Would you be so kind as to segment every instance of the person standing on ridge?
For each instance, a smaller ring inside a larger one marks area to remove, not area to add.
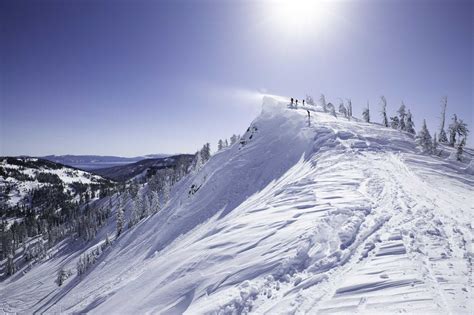
[[[303,98],[302,103],[304,107],[305,104],[305,100]]]
[[[293,104],[294,100],[291,96],[291,107],[293,107]]]
[[[296,99],[295,106],[296,110],[297,109],[298,103],[298,99]]]
[[[307,109],[308,119],[310,119],[310,111],[308,110]]]

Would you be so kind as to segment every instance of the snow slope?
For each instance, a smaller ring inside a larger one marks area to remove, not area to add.
[[[172,201],[160,213],[141,222],[121,236],[100,257],[98,263],[81,278],[73,276],[62,288],[55,287],[53,273],[62,265],[73,266],[78,255],[71,249],[58,252],[57,257],[20,276],[4,281],[0,302],[5,312],[86,312],[102,314],[156,313],[161,314],[225,314],[253,312],[258,314],[331,313],[394,313],[467,314],[473,311],[472,257],[473,197],[474,176],[469,171],[469,159],[462,163],[420,154],[411,135],[394,130],[313,111],[309,122],[305,109],[288,109],[285,102],[265,97],[262,113],[250,126],[240,143],[218,153],[198,172],[185,178],[174,188]]]

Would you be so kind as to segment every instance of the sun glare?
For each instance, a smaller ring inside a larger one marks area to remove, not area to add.
[[[300,37],[305,36],[312,35],[325,29],[330,20],[330,16],[333,14],[330,5],[330,1],[318,0],[276,0],[267,2],[266,13],[272,21],[272,27],[278,30],[294,36]]]

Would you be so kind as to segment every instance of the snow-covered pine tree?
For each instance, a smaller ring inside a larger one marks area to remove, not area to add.
[[[224,147],[228,147],[229,145],[229,143],[227,139],[225,139],[224,143]]]
[[[351,99],[347,99],[348,104],[347,106],[348,116],[349,121],[352,116],[352,106]]]
[[[412,115],[409,109],[406,116],[406,124],[405,122],[406,131],[411,134],[415,134],[415,126],[413,120]]]
[[[391,128],[396,129],[398,129],[399,125],[399,120],[398,116],[392,116],[394,117],[390,117],[391,122],[390,123]]]
[[[161,208],[160,200],[159,195],[157,191],[152,191],[151,193],[151,197],[150,208],[151,214],[154,214],[158,212]]]
[[[111,243],[108,232],[106,234],[105,243],[104,241],[105,245],[105,246],[109,246]]]
[[[370,121],[370,115],[369,102],[367,102],[367,106],[363,111],[362,115],[365,122],[369,123]]]
[[[149,203],[147,197],[148,196],[144,193],[142,193],[139,199],[139,218],[142,219],[149,216]]]
[[[406,107],[404,103],[402,101],[402,103],[398,111],[397,111],[399,115],[399,129],[403,131],[406,131],[406,126],[405,122],[406,116]]]
[[[139,208],[140,208],[140,199],[138,195],[132,199],[131,210],[131,212],[128,224],[128,228],[130,228],[134,226],[139,220],[140,215],[138,214],[141,212]]]
[[[136,180],[132,180],[129,186],[129,188],[128,190],[132,198],[135,198],[139,190],[139,186]]]
[[[332,115],[337,118],[336,109],[335,111],[335,106],[331,103],[329,103],[328,106],[330,109],[330,111],[331,115]]]
[[[238,140],[238,139],[237,135],[233,134],[230,139],[230,145],[231,145],[235,144]]]
[[[347,110],[342,101],[341,102],[339,106],[339,113],[345,117],[347,117]]]
[[[62,267],[58,270],[57,275],[56,283],[58,286],[62,286],[62,285],[66,279],[70,277],[72,273],[68,270],[65,270],[64,267]]]
[[[320,102],[323,110],[325,112],[327,112],[327,105],[326,100],[324,94],[321,94],[320,98]]]
[[[224,143],[222,139],[219,139],[218,144],[218,151],[222,150],[224,147]]]
[[[422,128],[418,134],[416,139],[418,144],[420,145],[425,153],[432,153],[432,139],[427,127],[426,122],[426,120],[423,120],[423,123]]]
[[[466,137],[463,137],[462,139],[457,146],[456,154],[456,158],[458,161],[462,161],[462,156],[464,151],[464,147],[466,143]]]
[[[6,270],[6,275],[9,276],[15,274],[16,270],[16,266],[14,260],[13,254],[9,254],[7,258],[5,270]]]
[[[437,151],[436,152],[438,145],[437,136],[436,131],[433,136],[433,139],[432,150],[435,155]]]
[[[210,149],[210,145],[211,144],[207,143],[205,144],[204,144],[201,150],[201,156],[203,163],[205,163],[209,160],[211,156]]]
[[[449,145],[453,147],[454,147],[455,143],[456,143],[457,125],[458,125],[457,116],[455,113],[452,120],[453,120],[448,129],[449,133]]]
[[[450,125],[449,128],[450,140],[449,144],[454,147],[456,143],[456,136],[459,136],[459,138],[463,137],[467,138],[469,131],[467,127],[467,124],[462,121],[462,119],[458,119],[456,114],[454,114],[453,117],[453,121]]]
[[[168,177],[167,177],[164,182],[162,194],[164,196],[162,197],[163,203],[163,208],[169,200],[170,198],[171,184]]]
[[[441,122],[439,136],[439,142],[442,143],[448,143],[448,139],[446,133],[444,129],[445,125],[445,119],[447,103],[447,96],[444,96],[442,99],[442,103],[441,118]]]
[[[306,97],[306,103],[309,105],[315,106],[313,105],[315,104],[313,99],[312,96],[308,95]]]
[[[198,172],[202,167],[204,163],[203,160],[202,156],[202,152],[200,151],[196,152],[196,153],[192,163],[192,168],[193,172]]]
[[[387,114],[386,110],[387,104],[386,98],[383,96],[381,96],[381,106],[382,122],[383,126],[388,127],[388,121]]]
[[[124,214],[121,203],[119,206],[117,210],[116,219],[116,237],[118,238],[122,232],[124,224]]]
[[[84,257],[84,255],[81,255],[76,265],[77,274],[80,275],[81,275],[85,272],[86,268],[86,263]]]

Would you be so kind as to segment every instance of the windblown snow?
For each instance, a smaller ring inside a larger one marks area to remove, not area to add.
[[[471,164],[421,154],[411,135],[395,130],[327,114],[310,108],[312,118],[308,121],[306,108],[290,109],[282,102],[266,97],[262,112],[252,123],[240,142],[214,155],[199,172],[190,175],[178,183],[166,208],[123,233],[99,258],[98,262],[84,275],[70,277],[61,288],[54,283],[57,270],[62,266],[73,269],[81,252],[62,244],[52,258],[24,273],[18,273],[2,282],[0,302],[5,312],[21,312],[122,314],[225,314],[248,313],[264,314],[397,313],[402,312],[422,314],[473,314],[472,249],[474,177]],[[107,228],[114,230],[112,221]]]

